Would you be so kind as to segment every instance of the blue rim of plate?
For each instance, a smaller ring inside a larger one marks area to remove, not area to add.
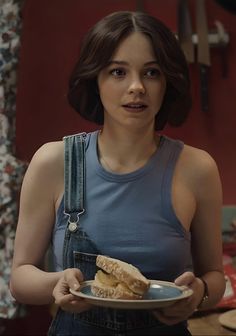
[[[70,291],[73,295],[77,296],[86,300],[90,303],[95,305],[115,308],[136,309],[152,309],[161,307],[166,306],[172,304],[177,301],[187,298],[192,295],[193,291],[189,288],[185,286],[177,286],[171,282],[156,280],[150,280],[151,284],[149,289],[146,295],[140,300],[128,300],[118,299],[102,298],[94,296],[91,291],[91,285],[93,280],[82,282],[80,289],[77,291],[70,289]]]

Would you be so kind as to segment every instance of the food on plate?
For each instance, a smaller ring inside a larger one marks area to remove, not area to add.
[[[134,266],[123,261],[102,255],[98,255],[96,259],[96,265],[101,269],[97,271],[91,287],[92,294],[98,297],[116,299],[122,299],[133,300],[142,299],[143,295],[147,292],[150,286],[150,281]]]

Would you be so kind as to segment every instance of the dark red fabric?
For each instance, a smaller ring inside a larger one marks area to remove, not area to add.
[[[78,54],[80,41],[86,30],[100,18],[107,14],[116,10],[136,10],[137,0],[116,0],[84,1],[72,0],[68,1],[60,0],[26,0],[23,16],[22,46],[20,56],[20,66],[18,74],[18,84],[16,126],[16,145],[19,158],[29,160],[38,147],[47,141],[58,140],[64,135],[81,131],[94,130],[96,126],[83,120],[68,106],[66,98],[68,77]],[[215,159],[218,164],[223,184],[224,204],[236,204],[236,185],[235,181],[236,161],[235,149],[236,143],[236,106],[235,102],[236,92],[236,16],[226,11],[214,1],[206,0],[208,20],[208,25],[211,30],[215,28],[215,20],[221,21],[230,35],[230,42],[226,52],[226,59],[228,67],[228,78],[222,78],[221,71],[221,51],[216,49],[211,50],[211,57],[212,65],[210,70],[209,91],[210,108],[208,114],[201,111],[199,81],[199,68],[196,63],[190,66],[194,107],[186,124],[179,129],[166,128],[165,133],[170,136],[178,137],[189,144],[207,150]],[[177,0],[143,0],[143,6],[147,12],[162,19],[173,31],[177,31]],[[190,1],[193,25],[195,24],[194,1]]]

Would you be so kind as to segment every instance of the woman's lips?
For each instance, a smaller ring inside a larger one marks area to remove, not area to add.
[[[147,105],[143,104],[125,104],[127,105],[122,105],[124,109],[130,112],[140,112],[146,109],[147,107]]]

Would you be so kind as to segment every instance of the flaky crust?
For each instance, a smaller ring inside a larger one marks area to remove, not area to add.
[[[125,283],[131,290],[131,291],[140,296],[143,296],[148,289],[150,285],[150,281],[145,277],[141,273],[137,268],[132,265],[114,258],[107,257],[103,255],[98,255],[96,261],[97,266],[106,272],[106,273],[114,275],[119,281]]]

